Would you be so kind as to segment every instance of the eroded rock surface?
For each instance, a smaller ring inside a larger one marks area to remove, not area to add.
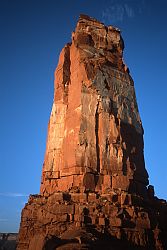
[[[148,176],[144,166],[143,147],[143,131],[136,100],[133,81],[125,64],[122,57],[124,45],[119,30],[111,26],[107,27],[93,19],[81,15],[75,31],[72,35],[72,43],[65,46],[60,55],[59,62],[55,74],[55,93],[53,106],[49,123],[47,145],[42,177],[41,194],[46,196],[55,191],[67,191],[78,188],[81,192],[88,190],[102,192],[109,189],[120,189],[126,191],[133,192],[145,195]]]
[[[67,249],[122,249],[123,245],[125,249],[165,249],[167,245],[165,237],[167,236],[167,205],[165,201],[160,200],[155,197],[153,187],[148,185],[148,175],[145,167],[143,151],[143,130],[140,118],[135,95],[134,84],[127,67],[123,61],[123,54],[124,44],[119,30],[111,26],[107,27],[96,20],[82,14],[72,35],[72,42],[64,47],[61,53],[55,75],[55,89],[54,100],[48,128],[48,134],[45,158],[43,168],[40,195],[30,196],[29,200],[22,212],[22,217],[17,250]]]

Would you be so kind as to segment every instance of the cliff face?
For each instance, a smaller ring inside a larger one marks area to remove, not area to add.
[[[143,150],[143,130],[140,118],[135,95],[134,84],[127,67],[123,61],[123,54],[124,44],[119,30],[111,26],[107,27],[96,20],[85,15],[81,15],[77,24],[76,29],[72,36],[72,43],[66,45],[61,52],[57,68],[55,72],[55,89],[54,100],[48,128],[48,133],[46,151],[42,174],[40,195],[30,196],[29,200],[22,212],[22,216],[17,250],[69,249],[166,249],[167,223],[167,203],[154,197],[154,191],[152,186],[148,186],[148,175],[145,168]]]
[[[82,191],[87,190],[103,192],[107,189],[119,189],[145,195],[148,182],[148,176],[144,166],[143,147],[143,131],[137,105],[133,81],[129,74],[128,70],[123,61],[122,57],[124,44],[119,30],[111,26],[107,27],[95,20],[82,15],[80,18],[75,31],[72,35],[72,43],[65,46],[60,55],[59,62],[55,74],[55,90],[54,101],[50,118],[48,132],[47,146],[43,170],[41,189],[41,194],[48,195],[57,190],[65,191],[69,191],[76,188]]]

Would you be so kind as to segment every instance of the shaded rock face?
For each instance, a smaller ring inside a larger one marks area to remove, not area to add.
[[[154,186],[148,186],[148,175],[145,168],[143,150],[143,130],[140,118],[135,95],[134,84],[127,67],[123,61],[123,54],[124,44],[119,30],[111,26],[107,27],[96,20],[85,15],[81,15],[77,24],[76,29],[72,36],[72,43],[66,45],[61,52],[57,68],[55,72],[55,89],[54,100],[48,128],[48,133],[46,151],[42,174],[40,195],[31,195],[22,213],[17,250],[85,249],[167,249],[167,202],[154,197]]]
[[[41,195],[49,195],[55,191],[67,191],[78,188],[81,191],[88,190],[101,192],[113,188],[145,195],[148,182],[148,176],[145,169],[143,153],[143,131],[136,100],[133,81],[129,74],[128,70],[123,61],[122,57],[124,44],[119,30],[111,26],[107,27],[97,21],[86,16],[81,16],[79,20],[75,31],[72,35],[72,43],[65,46],[61,53],[55,75],[55,92],[53,105],[49,123],[47,145],[42,177],[41,190]]]

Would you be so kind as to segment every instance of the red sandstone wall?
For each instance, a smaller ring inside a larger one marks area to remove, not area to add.
[[[57,190],[67,191],[74,188],[95,190],[104,192],[105,189],[112,188],[126,190],[144,194],[148,179],[144,164],[143,149],[143,131],[136,101],[134,85],[127,68],[123,62],[122,58],[124,45],[119,31],[111,26],[107,27],[95,20],[82,16],[79,21],[75,31],[72,36],[72,43],[65,46],[61,52],[57,68],[55,72],[55,91],[54,100],[48,128],[48,134],[46,152],[42,176],[41,193],[49,194]]]

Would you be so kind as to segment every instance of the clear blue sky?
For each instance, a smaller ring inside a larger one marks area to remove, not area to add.
[[[13,232],[18,230],[20,219],[21,210],[28,199],[27,195],[39,193],[40,181],[45,149],[47,130],[47,124],[49,119],[53,97],[53,75],[61,49],[71,38],[71,33],[74,29],[80,13],[85,13],[102,21],[120,28],[125,42],[125,50],[124,55],[125,61],[129,67],[134,80],[139,108],[145,132],[145,159],[150,178],[150,184],[154,184],[157,197],[167,199],[167,166],[166,162],[167,150],[167,79],[166,75],[167,55],[167,18],[166,14],[167,6],[167,0],[90,0],[63,0],[59,1],[53,0],[0,0],[0,7],[0,112],[1,116],[0,129],[0,232],[4,231]]]

